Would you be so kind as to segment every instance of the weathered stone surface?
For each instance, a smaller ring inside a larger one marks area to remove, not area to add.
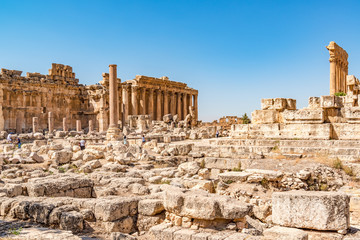
[[[41,178],[36,178],[30,179],[26,185],[29,196],[34,197],[46,196],[51,197],[55,197],[66,196],[82,198],[90,198],[92,195],[93,181],[85,177],[74,175],[62,175],[56,178],[52,176]]]
[[[143,199],[145,200],[140,200],[138,206],[138,211],[139,213],[144,215],[151,216],[161,213],[164,210],[163,201],[159,199]]]
[[[138,200],[135,198],[118,197],[118,198],[111,199],[113,198],[104,198],[98,201],[97,202],[95,206],[95,210],[94,214],[96,219],[108,222],[111,221],[115,221],[127,216],[132,216],[136,214],[137,210]]]
[[[267,229],[263,232],[264,236],[264,240],[275,240],[273,239],[282,240],[307,240],[308,238],[308,234],[304,231],[300,229],[276,226],[269,229]]]
[[[272,219],[274,223],[283,226],[289,227],[304,228],[320,230],[341,230],[348,229],[349,225],[349,196],[340,193],[330,192],[316,192],[312,191],[308,192],[302,191],[291,191],[287,192],[279,192],[273,193],[272,200]]]

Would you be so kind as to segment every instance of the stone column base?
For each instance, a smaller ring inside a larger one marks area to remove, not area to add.
[[[111,141],[117,141],[122,139],[122,134],[119,128],[114,127],[110,127],[107,131],[106,138],[106,140]]]

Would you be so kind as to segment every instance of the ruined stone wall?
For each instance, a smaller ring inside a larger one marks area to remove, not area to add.
[[[76,120],[81,120],[86,127],[87,121],[94,118],[95,114],[88,114],[92,107],[89,102],[88,95],[84,86],[79,85],[74,73],[72,73],[71,67],[58,64],[53,64],[53,68],[49,70],[50,75],[44,75],[37,73],[27,73],[26,77],[21,76],[21,71],[8,70],[4,69],[1,70],[0,79],[1,84],[0,93],[1,108],[0,121],[0,130],[16,131],[18,133],[30,131],[32,128],[32,117],[38,117],[39,130],[48,128],[47,117],[48,112],[52,112],[54,117],[54,129],[63,129],[62,121],[65,116],[67,119],[68,128],[75,128],[75,124]]]
[[[70,66],[53,63],[48,75],[37,73],[29,73],[21,77],[22,71],[1,69],[0,76],[0,129],[19,133],[32,131],[33,125],[33,117],[37,117],[38,126],[37,131],[48,130],[48,113],[52,112],[53,129],[63,129],[63,118],[66,118],[65,122],[68,130],[74,130],[76,126],[76,121],[80,119],[82,128],[88,128],[90,119],[96,131],[106,132],[109,125],[109,73],[103,73],[103,79],[98,84],[87,86],[80,84]],[[138,76],[134,79],[121,84],[121,79],[118,78],[119,125],[123,121],[128,122],[128,116],[143,114],[149,114],[152,120],[161,120],[163,116],[169,113],[178,114],[182,120],[194,109],[197,118],[197,91],[188,87],[184,83],[169,81],[166,77],[161,79],[142,76]]]

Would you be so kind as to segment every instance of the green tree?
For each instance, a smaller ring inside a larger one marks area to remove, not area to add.
[[[250,123],[250,119],[248,117],[246,113],[242,116],[243,125],[244,124],[249,124]]]

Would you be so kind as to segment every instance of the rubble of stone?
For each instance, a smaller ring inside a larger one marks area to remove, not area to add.
[[[103,116],[106,121],[106,127],[98,128],[98,120],[90,119],[88,129],[83,128],[81,119],[73,122],[77,130],[69,128],[67,120],[45,111],[43,118],[31,119],[35,130],[45,124],[48,130],[29,133],[10,133],[11,129],[0,132],[0,237],[11,239],[55,239],[204,240],[271,240],[275,239],[294,240],[322,239],[337,240],[360,239],[360,201],[359,166],[360,140],[357,136],[358,123],[356,113],[358,106],[356,98],[359,81],[349,76],[345,91],[344,76],[334,76],[335,91],[344,91],[349,95],[343,97],[331,95],[310,99],[308,108],[296,110],[296,100],[281,98],[262,100],[262,110],[254,111],[251,124],[234,124],[229,131],[215,125],[198,124],[195,99],[189,95],[198,93],[183,84],[169,81],[166,77],[159,79],[140,76],[121,84],[123,105],[119,110],[119,89],[115,65],[110,65],[109,74],[104,74],[104,84],[109,86],[109,116]],[[77,85],[71,67],[55,65],[50,74],[54,81],[67,81],[67,86]],[[11,78],[21,78],[21,72],[4,70],[1,74]],[[335,55],[339,54],[347,59],[343,49],[330,44],[329,48]],[[334,68],[347,74],[344,64]],[[32,78],[49,78],[36,74],[28,74]],[[94,91],[100,90],[101,86],[90,89]],[[349,96],[354,100],[349,106]],[[155,84],[160,89],[154,90]],[[16,144],[19,138],[21,145]]]

